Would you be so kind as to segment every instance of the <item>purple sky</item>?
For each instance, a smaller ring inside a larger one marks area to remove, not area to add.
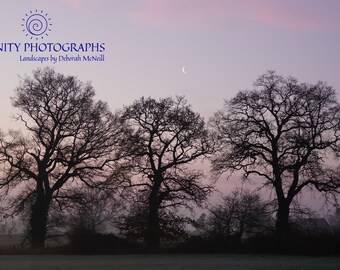
[[[97,92],[97,97],[108,102],[112,110],[118,109],[142,96],[163,97],[173,95],[185,95],[196,111],[208,117],[222,107],[223,99],[233,97],[237,91],[249,88],[258,76],[270,69],[276,70],[279,74],[296,76],[301,81],[313,83],[319,80],[323,80],[340,90],[340,1],[334,0],[163,0],[61,0],[57,1],[37,0],[14,0],[1,2],[0,33],[0,42],[30,42],[23,33],[20,24],[26,13],[34,9],[44,10],[52,19],[52,30],[45,42],[106,42],[105,62],[93,63],[82,62],[47,64],[55,67],[58,72],[78,76],[80,80],[91,81]],[[18,75],[30,74],[33,68],[46,66],[39,63],[20,63],[18,53],[0,53],[1,94],[0,105],[1,128],[6,130],[10,125],[10,115],[13,111],[9,99],[18,83]],[[182,65],[185,65],[187,73],[182,73]]]

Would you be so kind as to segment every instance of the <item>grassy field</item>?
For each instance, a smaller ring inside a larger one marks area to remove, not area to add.
[[[123,255],[101,256],[75,256],[53,255],[14,255],[12,256],[0,256],[0,269],[13,270],[21,270],[25,269],[34,270],[102,270],[168,270],[172,269],[181,270],[201,270],[205,269],[218,270],[317,270],[340,270],[340,257],[315,257],[254,255]]]

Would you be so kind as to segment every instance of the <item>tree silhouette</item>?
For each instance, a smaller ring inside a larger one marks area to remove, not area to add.
[[[225,102],[224,109],[216,113],[212,119],[212,123],[219,145],[216,154],[213,159],[213,170],[217,173],[242,171],[245,179],[254,174],[257,180],[261,179],[266,186],[272,187],[275,191],[278,206],[276,227],[278,232],[283,234],[289,230],[290,205],[297,195],[307,188],[315,189],[326,194],[333,194],[340,187],[339,175],[334,163],[338,157],[340,133],[340,113],[334,89],[322,81],[315,84],[300,83],[293,77],[284,78],[271,71],[259,77],[255,84],[255,89],[250,91],[241,91],[233,98]]]
[[[187,206],[192,202],[199,203],[203,201],[211,189],[210,185],[201,183],[202,173],[187,166],[199,158],[211,152],[212,148],[203,118],[197,113],[193,112],[191,108],[183,97],[175,98],[165,98],[157,100],[150,98],[142,98],[125,108],[121,118],[123,122],[132,132],[126,133],[128,143],[123,144],[124,151],[129,152],[135,167],[135,176],[130,179],[129,185],[134,186],[143,197],[147,206],[147,211],[143,211],[147,214],[145,241],[150,249],[155,250],[159,248],[161,232],[160,225],[160,213],[164,213],[164,209],[173,209],[180,206]]]
[[[232,240],[235,244],[239,244],[243,238],[252,236],[258,233],[262,233],[269,230],[272,226],[271,219],[272,212],[270,203],[262,201],[259,194],[246,190],[236,189],[231,194],[224,196],[222,202],[211,208],[207,219],[208,231],[212,234],[221,239],[228,241]]]
[[[137,201],[134,202],[126,213],[121,217],[121,221],[119,225],[119,228],[122,234],[124,234],[128,239],[139,240],[145,240],[147,236],[148,232],[148,224],[149,212],[148,205],[144,200],[138,203]],[[187,218],[172,210],[174,209],[160,208],[158,213],[160,240],[169,241],[174,241],[179,239],[183,239],[186,235],[186,231],[185,228],[190,222],[189,218]]]
[[[47,231],[46,226],[51,203],[55,202],[61,204],[68,199],[74,199],[75,194],[69,193],[68,190],[77,183],[82,183],[90,187],[97,186],[105,181],[111,165],[119,157],[114,150],[121,133],[119,123],[116,117],[110,113],[106,104],[100,101],[94,102],[94,90],[90,84],[84,84],[74,77],[62,75],[49,68],[35,70],[32,77],[24,77],[16,91],[16,95],[12,98],[13,106],[23,112],[15,118],[24,125],[24,133],[10,131],[7,135],[2,135],[0,139],[0,153],[2,168],[1,172],[0,187],[3,192],[16,194],[11,206],[14,213],[19,213],[28,208],[30,213],[29,224],[29,237],[32,247],[43,247]]]
[[[70,234],[87,234],[85,233],[95,234],[104,232],[106,228],[113,224],[114,220],[123,209],[124,204],[119,196],[115,196],[116,194],[109,192],[111,190],[105,189],[90,188],[86,186],[80,190],[82,196],[77,201],[68,204],[66,215],[66,224],[63,224],[64,228],[68,229]]]

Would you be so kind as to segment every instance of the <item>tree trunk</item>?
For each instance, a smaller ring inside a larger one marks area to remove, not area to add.
[[[289,219],[290,209],[290,205],[287,201],[287,199],[283,199],[278,201],[278,208],[276,224],[276,230],[278,235],[284,237],[289,233]]]
[[[158,208],[157,197],[155,196],[150,196],[149,201],[149,212],[147,228],[146,240],[147,248],[151,251],[158,251],[160,247],[160,225],[158,213]]]
[[[158,196],[158,194],[162,180],[162,177],[159,175],[155,177],[153,186],[150,194],[148,198],[148,208],[149,206],[148,220],[146,234],[146,243],[148,250],[152,252],[157,251],[160,249],[160,239],[161,235],[159,213],[159,208],[160,204]]]
[[[32,248],[44,248],[45,246],[45,241],[47,229],[47,222],[48,214],[50,203],[51,200],[49,196],[42,194],[38,195],[33,205],[31,210],[30,225],[30,229],[29,234]]]

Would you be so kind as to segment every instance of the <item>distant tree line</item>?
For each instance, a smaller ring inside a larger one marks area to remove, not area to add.
[[[239,243],[243,238],[266,232],[271,227],[274,212],[276,215],[276,233],[282,240],[289,232],[292,205],[298,202],[298,197],[306,190],[314,190],[323,194],[326,201],[335,200],[340,188],[339,158],[340,126],[340,107],[334,89],[323,82],[313,84],[301,83],[291,77],[282,77],[271,71],[259,77],[255,83],[253,90],[240,91],[234,98],[225,101],[224,108],[217,112],[206,123],[202,116],[193,110],[184,97],[179,96],[156,99],[149,97],[143,97],[113,113],[105,102],[94,100],[95,92],[90,83],[83,83],[75,77],[59,74],[52,68],[36,69],[32,75],[22,78],[12,98],[12,105],[21,112],[14,117],[20,128],[0,133],[0,184],[3,216],[11,217],[19,215],[26,219],[27,239],[33,248],[42,248],[50,234],[61,234],[67,229],[74,232],[98,232],[108,221],[129,239],[142,240],[150,251],[158,250],[162,240],[181,239],[185,233],[187,224],[200,227],[192,219],[185,215],[185,209],[191,211],[207,202],[217,179],[224,175],[231,175],[238,171],[242,172],[241,181],[253,180],[274,191],[275,197],[274,203],[263,201],[257,193],[237,189],[224,197],[221,204],[212,206],[206,219],[204,230],[222,241]],[[207,175],[202,168],[202,162],[211,162],[211,172]]]

